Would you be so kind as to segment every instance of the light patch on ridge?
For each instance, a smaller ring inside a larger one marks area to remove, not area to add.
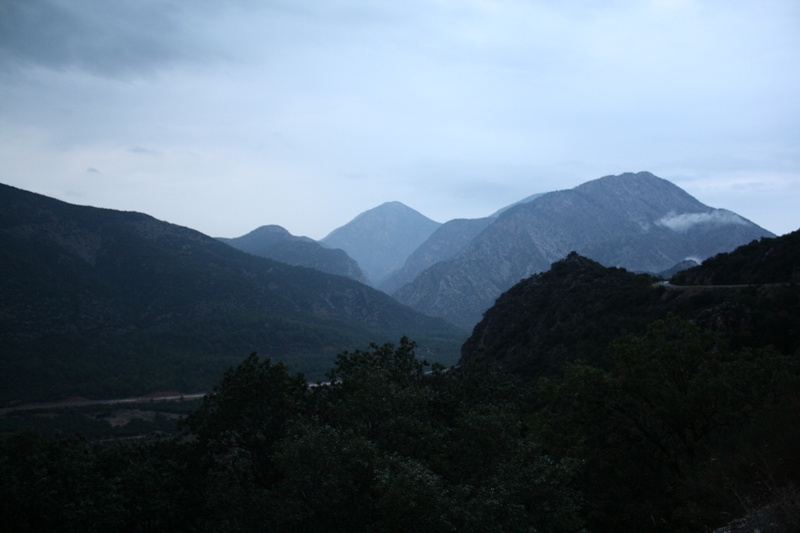
[[[746,225],[747,221],[734,213],[723,209],[718,209],[713,211],[704,213],[687,213],[679,215],[671,212],[655,222],[655,224],[672,230],[678,232],[684,232],[696,225],[701,224],[709,224],[726,225],[731,224]]]

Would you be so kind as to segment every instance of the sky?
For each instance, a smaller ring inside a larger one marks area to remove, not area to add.
[[[606,175],[647,170],[674,183],[705,204],[734,211],[778,235],[800,228],[800,2],[793,0],[406,0],[402,2],[377,0],[0,0],[0,182],[77,204],[141,212],[218,237],[237,237],[265,224],[280,224],[292,233],[319,239],[364,211],[387,201],[400,201],[439,222],[482,217],[531,194],[566,189]]]

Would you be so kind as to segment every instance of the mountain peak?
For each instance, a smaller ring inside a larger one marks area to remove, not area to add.
[[[631,193],[635,194],[650,193],[657,191],[664,193],[668,192],[672,194],[677,194],[694,199],[694,198],[679,187],[666,179],[660,178],[651,173],[646,171],[636,173],[628,172],[617,175],[609,175],[583,183],[573,189],[577,191],[596,191],[599,189],[614,189],[615,191]]]
[[[577,272],[589,268],[601,267],[602,265],[590,259],[579,254],[575,251],[571,251],[567,256],[560,260],[555,262],[551,266],[551,271],[559,273]]]
[[[399,201],[394,200],[393,201],[389,201],[382,203],[374,209],[386,208],[407,209],[413,209]]]
[[[268,225],[263,225],[249,233],[271,233],[285,235],[291,235],[290,232],[281,226],[273,224]]]
[[[295,236],[279,225],[264,225],[240,237],[231,239],[218,239],[229,245],[247,253],[271,259],[292,265],[308,267],[331,274],[344,276],[366,284],[367,280],[355,260],[348,256],[343,250],[326,248],[319,243],[307,237],[301,237]]]
[[[763,236],[772,236],[769,232],[733,213],[704,205],[679,187],[647,171],[607,176],[587,182],[571,189],[547,193],[526,204],[517,205],[496,218],[453,258],[432,266],[393,294],[398,300],[430,315],[443,317],[462,327],[471,328],[499,294],[521,279],[549,268],[551,264],[567,256],[567,260],[554,268],[568,268],[580,259],[567,253],[574,251],[605,266],[620,266],[632,271],[661,272],[688,257],[703,259]]]
[[[407,257],[431,235],[441,224],[432,220],[413,209],[398,201],[387,202],[360,214],[347,224],[333,231],[321,241],[326,246],[343,249],[357,261],[362,270],[374,285],[378,284],[394,271],[402,267]]]
[[[378,217],[386,216],[393,217],[404,217],[423,218],[432,222],[436,223],[416,210],[398,201],[389,201],[363,212],[355,217],[351,223],[363,218]],[[332,235],[336,230],[323,239],[323,241]]]

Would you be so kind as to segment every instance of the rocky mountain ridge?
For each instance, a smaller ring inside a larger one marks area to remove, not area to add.
[[[703,259],[764,236],[773,236],[770,232],[731,212],[706,206],[675,185],[647,172],[605,177],[585,183],[573,189],[548,193],[503,212],[454,257],[430,267],[392,295],[400,301],[431,316],[440,316],[464,328],[471,328],[501,293],[523,278],[548,269],[550,265],[574,250],[607,266],[618,266],[637,271],[660,272],[688,258]]]

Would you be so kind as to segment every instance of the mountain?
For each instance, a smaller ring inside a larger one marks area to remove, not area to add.
[[[321,377],[338,351],[374,342],[395,341],[404,334],[416,339],[423,349],[418,353],[431,359],[454,357],[463,336],[443,320],[430,318],[397,303],[387,295],[355,281],[246,254],[194,230],[162,222],[144,214],[73,205],[0,184],[0,401],[79,395],[107,397],[160,390],[201,390],[215,382],[223,370],[252,351],[284,361],[313,378]]]
[[[654,287],[657,279],[647,274],[635,274],[619,268],[608,268],[573,251],[565,258],[554,263],[549,270],[524,279],[502,294],[475,327],[472,334],[462,347],[461,365],[470,365],[479,353],[485,352],[492,362],[513,373],[535,378],[556,373],[563,368],[565,362],[579,358],[597,360],[608,343],[624,331],[640,332],[661,313],[653,310],[664,291],[663,287]]]
[[[412,281],[421,273],[436,264],[450,259],[460,252],[482,231],[492,223],[493,218],[488,217],[477,219],[454,219],[443,224],[422,244],[407,258],[402,268],[395,271],[379,285],[380,289],[390,294]]]
[[[401,269],[395,271],[379,285],[380,290],[391,294],[412,281],[421,273],[437,263],[449,260],[468,246],[470,242],[502,213],[518,205],[530,202],[545,193],[536,193],[502,208],[488,217],[476,219],[455,219],[444,223],[422,244],[409,256]]]
[[[490,214],[490,218],[495,218],[497,217],[506,211],[518,205],[528,203],[541,196],[547,193],[535,193],[518,201],[504,207],[500,209],[491,215]]]
[[[399,301],[427,314],[442,317],[464,328],[471,328],[500,294],[525,277],[548,269],[552,263],[564,257],[573,250],[606,266],[618,266],[637,271],[660,272],[687,258],[703,259],[772,233],[731,212],[706,206],[675,185],[646,172],[605,177],[585,183],[573,189],[548,193],[503,212],[466,247],[452,259],[435,264],[393,294]]]
[[[430,219],[399,202],[388,202],[364,212],[345,225],[333,231],[319,242],[330,248],[340,248],[357,261],[360,267],[372,285],[377,286],[394,271],[402,267],[407,257],[429,237],[441,224]]]
[[[624,334],[642,335],[653,321],[675,315],[724,335],[730,348],[735,349],[771,346],[782,354],[800,356],[800,284],[783,283],[785,276],[759,276],[760,282],[745,285],[665,286],[648,274],[636,274],[619,268],[607,267],[573,252],[564,259],[555,262],[549,270],[526,278],[501,295],[476,326],[462,348],[461,366],[468,366],[478,361],[501,367],[510,372],[532,379],[560,374],[566,363],[580,359],[601,367],[607,364],[606,356],[608,343]],[[678,273],[704,272],[704,279],[732,279],[722,277],[738,271],[737,279],[752,279],[750,273],[767,272],[771,259],[768,254],[750,254],[756,244],[763,244],[762,249],[783,249],[786,257],[800,253],[800,240],[792,234],[746,245],[729,254],[721,254],[692,269]],[[752,261],[741,261],[742,256],[750,256]]]
[[[243,236],[235,238],[217,238],[221,241],[242,251],[292,265],[312,268],[331,274],[345,276],[365,284],[367,280],[357,263],[342,250],[327,248],[307,237],[296,237],[280,226],[276,225],[265,225]]]

